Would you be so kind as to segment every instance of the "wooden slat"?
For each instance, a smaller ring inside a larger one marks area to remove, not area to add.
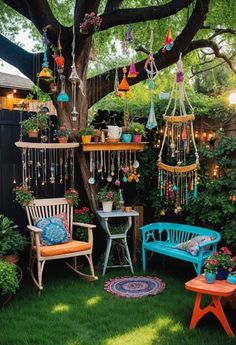
[[[195,118],[194,114],[187,114],[189,115],[185,115],[179,116],[181,115],[172,116],[164,115],[163,118],[166,122],[177,123],[182,123],[190,121],[193,121]]]
[[[58,143],[42,143],[24,142],[15,142],[15,145],[20,148],[24,148],[45,149],[61,149],[76,148],[80,146],[80,144],[78,143],[62,143],[64,144]]]
[[[186,172],[193,171],[197,170],[199,166],[195,163],[192,164],[187,166],[170,166],[161,162],[158,162],[157,164],[159,168],[164,170],[167,171],[177,173],[182,173]]]
[[[134,151],[143,151],[144,149],[145,144],[147,144],[146,142],[138,143],[125,143],[121,142],[117,143],[95,143],[91,142],[93,143],[83,144],[82,145],[82,150],[85,151],[125,151],[129,150]]]

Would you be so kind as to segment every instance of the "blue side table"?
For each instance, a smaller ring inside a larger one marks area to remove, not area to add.
[[[98,216],[100,217],[100,221],[101,225],[105,231],[106,232],[107,242],[104,262],[102,275],[104,276],[107,268],[126,267],[130,267],[131,272],[134,273],[133,267],[128,246],[127,241],[127,233],[130,228],[131,228],[132,224],[132,217],[138,216],[140,214],[139,213],[133,210],[130,212],[124,212],[119,210],[115,210],[111,212],[109,212],[97,211]],[[127,264],[118,265],[114,265],[108,266],[108,261],[111,249],[113,239],[114,240],[120,240],[124,246],[126,255],[125,254],[125,259],[127,262]],[[112,234],[109,229],[109,219],[114,218],[122,218],[125,217],[128,219],[124,225],[124,231],[121,233]]]

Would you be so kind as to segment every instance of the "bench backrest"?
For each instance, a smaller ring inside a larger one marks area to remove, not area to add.
[[[217,239],[220,238],[220,234],[216,231],[201,227],[194,226],[190,225],[173,223],[161,222],[156,223],[152,223],[144,226],[140,228],[144,236],[145,240],[147,240],[147,235],[150,230],[154,236],[154,230],[158,230],[159,240],[165,240],[171,243],[179,243],[184,242],[189,240],[195,236],[200,235],[209,236],[213,236]],[[149,236],[150,238],[150,233]]]

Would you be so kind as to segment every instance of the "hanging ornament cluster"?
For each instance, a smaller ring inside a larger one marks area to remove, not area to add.
[[[114,183],[118,188],[121,184],[121,182],[125,183],[130,182],[139,182],[140,175],[137,170],[139,167],[139,163],[136,156],[136,152],[128,151],[91,151],[89,159],[89,167],[90,175],[88,179],[88,184],[95,184],[96,180],[105,180],[109,183]]]
[[[144,68],[146,71],[148,79],[148,88],[150,92],[150,110],[148,120],[146,126],[148,129],[152,129],[156,127],[157,127],[157,123],[155,115],[154,106],[153,94],[155,86],[155,82],[153,81],[157,78],[158,72],[158,71],[153,55],[153,30],[151,30],[150,41],[150,52],[146,61],[145,64]]]
[[[53,77],[51,72],[49,68],[49,65],[47,55],[47,47],[48,43],[47,36],[47,30],[49,26],[46,26],[43,30],[43,45],[44,53],[43,58],[42,69],[38,75],[39,78],[47,80],[52,78]]]
[[[199,167],[199,157],[195,141],[193,125],[194,116],[194,112],[185,90],[184,81],[184,75],[181,55],[177,63],[177,72],[170,98],[167,107],[163,116],[165,123],[165,128],[157,165],[158,165],[158,186],[160,190],[160,195],[168,199],[175,199],[175,212],[177,213],[181,211],[181,206],[188,203],[190,193],[193,193],[193,197],[197,197],[197,188],[198,182],[197,171]],[[172,101],[174,103],[171,115],[167,115]],[[163,163],[163,153],[164,147],[167,154],[165,163]],[[187,114],[186,112],[185,101],[191,112],[191,114]]]
[[[163,54],[164,53],[170,51],[172,50],[170,49],[172,49],[174,45],[172,37],[171,31],[169,30],[166,36],[164,41],[164,45],[162,49]]]

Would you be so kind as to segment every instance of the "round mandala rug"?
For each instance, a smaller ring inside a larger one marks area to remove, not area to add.
[[[155,277],[145,276],[135,276],[133,277],[125,277],[115,278],[111,279],[104,284],[104,289],[108,292],[116,295],[121,297],[132,298],[139,298],[150,295],[155,295],[162,292],[165,287],[165,283],[160,279]]]

